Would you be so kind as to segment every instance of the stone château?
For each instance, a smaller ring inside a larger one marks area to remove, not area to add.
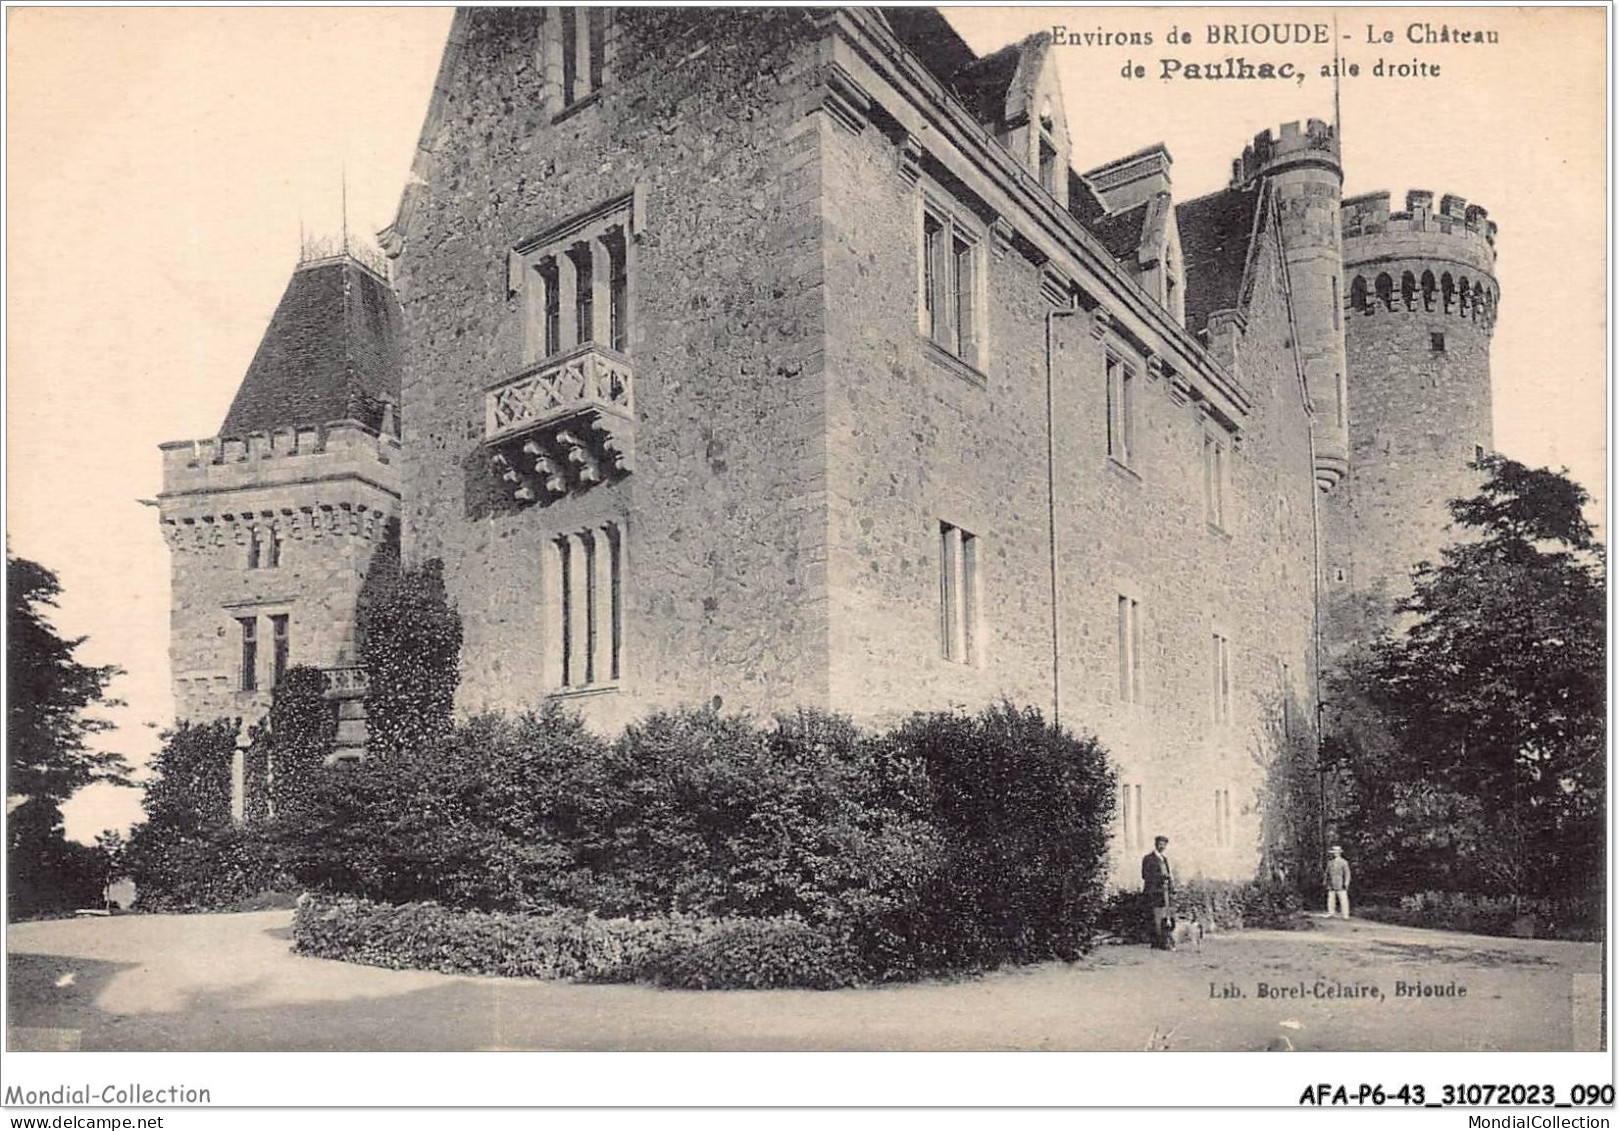
[[[978,57],[933,9],[526,9],[465,9],[456,14],[398,218],[381,236],[388,276],[348,255],[300,264],[218,438],[166,446],[162,516],[174,554],[173,669],[181,715],[255,714],[288,661],[328,668],[355,746],[363,733],[352,609],[372,553],[397,530],[406,561],[438,557],[465,625],[460,706],[517,710],[557,698],[606,730],[660,706],[704,703],[765,713],[805,704],[882,722],[922,709],[1009,699],[1099,735],[1119,766],[1119,856],[1139,854],[1161,830],[1207,875],[1252,875],[1260,852],[1266,767],[1289,741],[1313,742],[1318,656],[1366,626],[1365,610],[1395,597],[1411,565],[1443,543],[1442,500],[1476,481],[1466,465],[1491,444],[1488,342],[1497,307],[1492,225],[1479,206],[1417,192],[1395,213],[1384,194],[1344,201],[1338,136],[1319,120],[1260,134],[1236,156],[1227,188],[1190,201],[1174,198],[1171,154],[1159,145],[1080,172],[1048,35]]]

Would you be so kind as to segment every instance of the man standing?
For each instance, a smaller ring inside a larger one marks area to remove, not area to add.
[[[1327,911],[1329,918],[1333,915],[1336,907],[1341,908],[1342,917],[1346,919],[1350,917],[1348,892],[1351,874],[1349,864],[1343,856],[1341,846],[1335,845],[1330,848],[1326,871],[1327,889]]]
[[[1173,881],[1171,867],[1165,852],[1168,842],[1168,837],[1158,836],[1154,838],[1154,851],[1143,856],[1141,869],[1145,902],[1150,921],[1152,944],[1155,948],[1168,949],[1169,930],[1173,919]]]

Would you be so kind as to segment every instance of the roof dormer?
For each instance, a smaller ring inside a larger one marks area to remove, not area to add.
[[[964,103],[1045,190],[1067,205],[1070,140],[1061,88],[1051,50],[1051,35],[1041,32],[961,67],[950,83]]]

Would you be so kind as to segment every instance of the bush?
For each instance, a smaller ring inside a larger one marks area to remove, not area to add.
[[[419,968],[451,973],[601,982],[648,980],[664,985],[697,988],[830,987],[849,984],[853,977],[839,949],[824,935],[793,919],[742,921],[670,915],[653,919],[606,919],[572,910],[541,915],[451,910],[434,903],[387,905],[358,899],[307,895],[300,897],[294,919],[294,942],[299,953],[392,968]]]
[[[1472,893],[1428,891],[1400,897],[1372,895],[1353,905],[1354,914],[1371,920],[1424,928],[1449,930],[1488,935],[1551,938],[1592,941],[1601,939],[1605,912],[1603,897],[1552,899],[1517,899]]]
[[[451,729],[453,702],[459,674],[459,655],[463,633],[460,617],[447,598],[441,559],[431,559],[414,568],[401,566],[396,545],[392,540],[374,557],[359,599],[358,621],[363,641],[362,653],[368,681],[365,702],[368,721],[368,750],[371,756],[384,759],[430,747]]]
[[[1251,880],[1238,882],[1197,878],[1176,885],[1173,909],[1178,920],[1200,920],[1206,928],[1219,931],[1252,928],[1289,930],[1309,928],[1302,896],[1295,889],[1276,881]],[[1151,939],[1143,896],[1139,891],[1121,890],[1108,897],[1100,916],[1100,926],[1118,941],[1128,943],[1147,943]]]
[[[288,867],[307,887],[393,904],[436,903],[452,909],[546,915],[572,909],[616,920],[706,919],[783,922],[766,937],[740,927],[688,966],[664,971],[673,984],[772,984],[781,975],[762,956],[767,944],[787,947],[798,984],[837,984],[853,968],[871,981],[1080,954],[1089,944],[1099,907],[1112,783],[1100,746],[1048,727],[1036,712],[1000,707],[975,715],[922,715],[889,734],[867,736],[844,718],[805,710],[767,724],[707,709],[657,712],[608,743],[555,706],[516,718],[479,716],[436,738],[351,769],[329,768],[314,775],[303,806],[273,829]]]
[[[1103,748],[1091,737],[1080,738],[1048,725],[1037,711],[1004,704],[973,715],[939,713],[916,716],[885,737],[897,762],[917,764],[927,793],[925,810],[943,843],[944,862],[909,908],[905,974],[1079,957],[1091,945],[1102,908],[1115,779]]]
[[[136,885],[136,908],[143,911],[187,912],[225,909],[290,884],[273,849],[256,829],[227,825],[203,832],[179,830],[149,822],[135,828],[126,857],[129,873]]]
[[[697,939],[654,956],[643,968],[643,977],[662,986],[689,989],[755,989],[789,987],[829,989],[852,985],[858,980],[856,957],[839,941],[799,919],[787,916],[766,919],[728,921]]]

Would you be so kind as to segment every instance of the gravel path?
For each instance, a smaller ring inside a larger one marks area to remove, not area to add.
[[[1318,921],[1310,932],[1248,931],[1210,937],[1199,951],[1106,946],[1079,963],[1019,968],[972,979],[836,991],[683,992],[636,986],[592,986],[385,970],[299,956],[290,952],[290,911],[229,915],[135,916],[14,924],[8,934],[9,1049],[190,1050],[456,1050],[496,1048],[594,1050],[1144,1050],[1561,1050],[1590,1048],[1600,1031],[1601,951],[1599,944],[1491,938],[1354,921]],[[1397,996],[1402,986],[1427,988],[1423,996]]]

